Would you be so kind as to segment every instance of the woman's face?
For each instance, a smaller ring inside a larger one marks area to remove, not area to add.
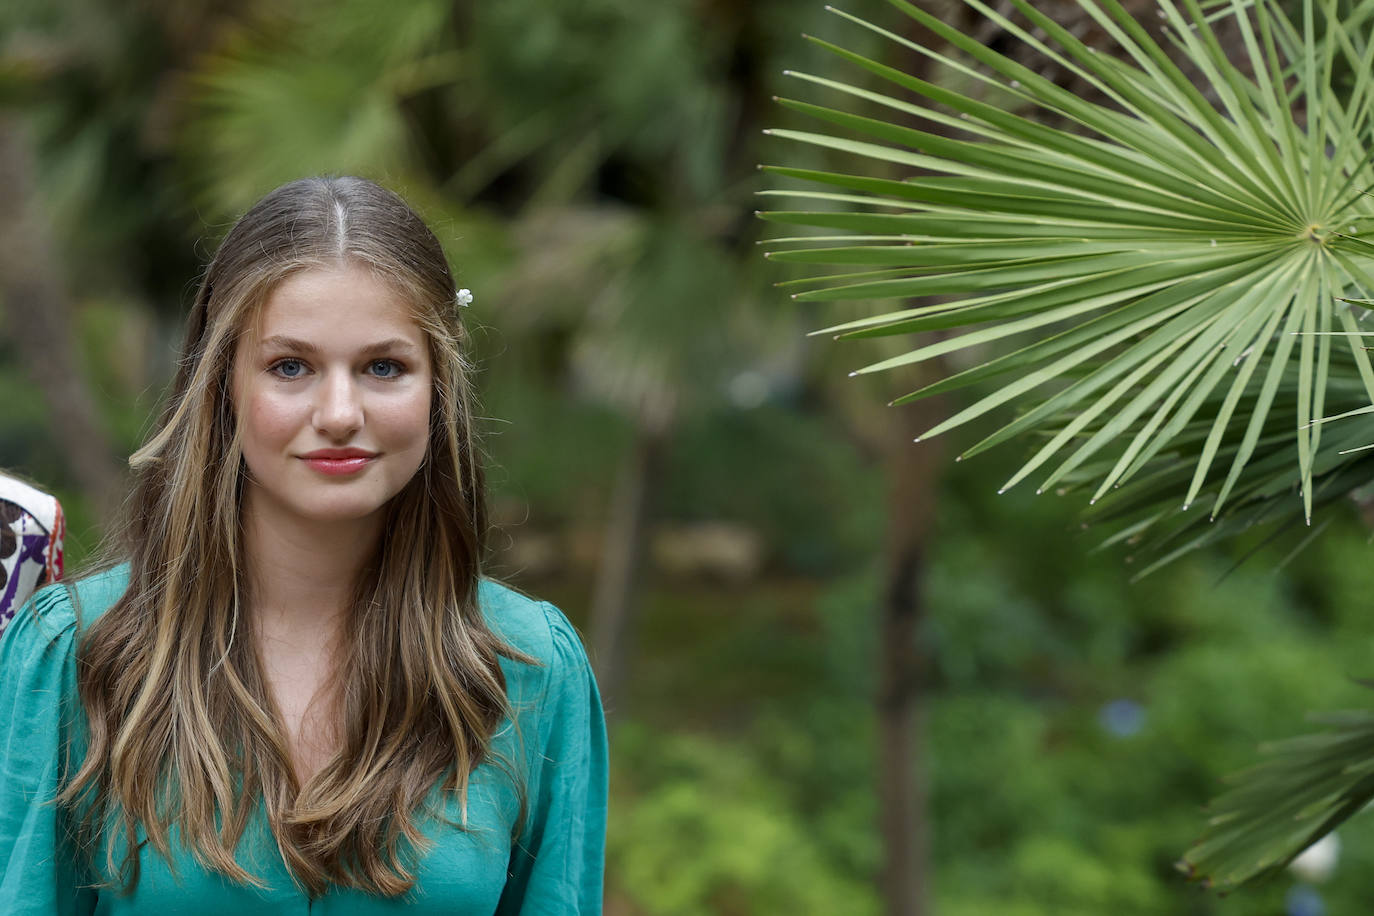
[[[364,267],[348,265],[299,271],[280,283],[266,300],[258,322],[239,339],[233,373],[233,401],[240,426],[246,467],[245,504],[274,524],[340,522],[372,518],[412,479],[427,453],[432,392],[432,368],[425,334],[413,319],[408,302]]]

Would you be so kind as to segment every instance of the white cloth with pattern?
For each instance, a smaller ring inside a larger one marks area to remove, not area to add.
[[[65,524],[60,504],[54,497],[16,479],[0,474],[0,632],[8,624],[14,613],[36,589],[62,578],[62,546]]]

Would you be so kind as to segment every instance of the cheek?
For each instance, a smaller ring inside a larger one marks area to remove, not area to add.
[[[302,422],[302,406],[291,399],[260,391],[249,391],[239,402],[243,448],[246,455],[253,455],[278,450],[290,441]]]
[[[431,397],[429,386],[425,385],[404,397],[390,400],[370,419],[375,430],[388,441],[382,444],[389,446],[392,450],[416,451],[421,456],[427,448],[430,423]]]

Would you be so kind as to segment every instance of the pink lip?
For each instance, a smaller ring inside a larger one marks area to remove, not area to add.
[[[310,452],[301,456],[308,466],[317,471],[326,475],[337,476],[353,474],[361,470],[377,457],[377,453],[355,448],[323,449]]]

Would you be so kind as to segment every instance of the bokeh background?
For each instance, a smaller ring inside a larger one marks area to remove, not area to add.
[[[855,316],[854,306],[796,305],[778,285],[790,276],[760,256],[759,162],[817,165],[823,155],[767,138],[761,130],[793,121],[770,97],[801,92],[783,71],[833,72],[837,63],[801,37],[814,33],[902,67],[905,52],[802,0],[9,0],[0,7],[0,464],[57,493],[69,513],[68,566],[92,553],[123,492],[123,460],[144,436],[171,371],[183,313],[205,260],[238,213],[275,184],[309,173],[361,173],[402,192],[434,226],[475,302],[470,311],[497,524],[492,573],[560,604],[583,632],[607,695],[614,761],[605,909],[613,916],[788,914],[1047,916],[1364,913],[1374,894],[1374,827],[1363,817],[1341,830],[1342,854],[1330,874],[1292,874],[1223,899],[1185,883],[1172,865],[1198,833],[1223,776],[1256,760],[1259,743],[1305,730],[1304,712],[1367,705],[1373,583],[1369,526],[1358,503],[1326,513],[1315,538],[1254,538],[1182,559],[1134,584],[1127,550],[1093,550],[1106,534],[1079,525],[1080,500],[997,490],[1025,453],[1021,443],[958,465],[951,458],[980,432],[913,445],[910,439],[959,401],[885,408],[914,378],[846,376],[879,355],[877,342],[835,343],[807,332]],[[851,11],[900,32],[911,23],[878,0],[854,0]]]

